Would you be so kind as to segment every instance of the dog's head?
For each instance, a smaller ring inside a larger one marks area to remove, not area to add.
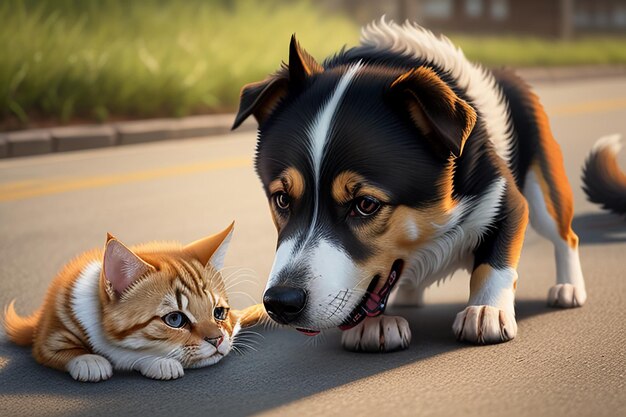
[[[476,113],[429,67],[417,67],[410,70],[380,65],[374,61],[354,61],[346,64],[321,66],[292,39],[288,66],[261,82],[244,86],[234,128],[253,114],[259,123],[256,168],[264,186],[278,233],[277,252],[264,296],[264,302],[270,316],[276,321],[309,331],[350,324],[364,306],[383,302],[375,294],[391,280],[397,278],[412,251],[430,241],[447,219],[455,202],[452,198],[454,158],[460,155],[476,120]]]

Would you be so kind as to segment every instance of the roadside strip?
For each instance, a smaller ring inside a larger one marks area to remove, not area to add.
[[[167,177],[180,176],[203,172],[246,167],[251,166],[251,158],[243,157],[211,161],[202,163],[187,165],[188,164],[155,169],[102,176],[95,176],[83,178],[30,179],[12,183],[0,184],[0,202],[7,202],[85,189],[96,188],[150,180]],[[562,105],[549,108],[548,112],[550,116],[569,116],[626,109],[626,98],[617,98]]]

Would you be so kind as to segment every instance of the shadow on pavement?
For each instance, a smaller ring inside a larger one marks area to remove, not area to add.
[[[180,415],[192,416],[247,415],[276,407],[398,367],[462,349],[489,349],[457,343],[451,333],[451,324],[457,312],[464,308],[463,303],[428,305],[420,309],[403,308],[388,311],[406,317],[411,324],[413,340],[409,350],[387,354],[359,354],[347,352],[340,347],[338,331],[325,336],[318,346],[314,346],[311,339],[292,330],[263,331],[256,341],[261,342],[258,351],[253,351],[242,356],[233,354],[215,366],[198,370],[188,370],[182,379],[165,382],[148,380],[136,373],[116,373],[111,380],[96,384],[76,383],[68,375],[36,365],[28,349],[13,346],[4,340],[0,345],[0,395],[7,410],[16,407],[25,411],[38,408],[38,402],[49,404],[50,399],[60,405],[58,409],[41,410],[47,415],[129,415],[133,416]],[[517,302],[518,322],[553,311],[546,306],[544,300],[522,300]],[[69,410],[64,404],[75,404]],[[507,343],[496,347],[506,349]]]
[[[626,219],[611,213],[605,212],[599,213],[589,213],[576,216],[573,221],[573,227],[575,231],[579,236],[581,245],[592,244],[626,242]]]

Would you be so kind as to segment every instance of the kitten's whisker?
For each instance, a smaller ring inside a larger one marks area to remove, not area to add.
[[[238,336],[236,340],[246,340],[252,343],[262,344],[263,341],[259,339],[255,339],[254,336],[255,335],[245,335],[240,337]]]
[[[256,348],[260,348],[262,345],[262,343],[256,340],[244,339],[240,339],[242,340],[237,340],[237,346],[238,346],[244,343],[251,345],[249,346],[253,346]]]
[[[230,292],[231,289],[237,286],[245,283],[249,283],[254,284],[258,286],[258,282],[257,282],[250,280],[243,280],[238,282],[232,283],[225,287],[226,291],[229,292]]]
[[[258,352],[258,348],[257,350],[255,347],[239,341],[238,346],[242,346],[252,350],[256,352]]]
[[[265,338],[263,334],[251,330],[245,329],[247,330],[243,330],[238,333],[239,335],[244,334],[253,334],[258,336],[262,338]]]
[[[234,295],[243,295],[247,297],[248,297],[248,299],[252,301],[253,304],[257,304],[258,302],[258,301],[254,299],[251,295],[245,292],[241,291],[236,291],[231,293],[230,292],[229,296]]]
[[[240,355],[244,355],[244,352],[238,347],[233,344],[231,346],[231,350],[235,351],[236,353]]]
[[[242,267],[237,265],[234,265],[230,266],[221,267],[220,272],[222,272],[226,270],[233,269],[238,268],[236,269],[241,270],[256,271],[252,268],[248,267]]]
[[[231,288],[237,285],[240,285],[246,283],[251,284],[258,288],[260,284],[259,283],[257,278],[255,277],[245,277],[245,279],[235,280],[230,281],[225,283],[226,288]],[[252,279],[247,279],[250,278]]]
[[[240,273],[243,273],[240,275],[246,275],[254,277],[258,277],[258,273],[254,270],[249,268],[240,268],[236,270],[232,272],[231,272],[227,275],[221,274],[223,275],[225,280],[229,280],[234,276]]]

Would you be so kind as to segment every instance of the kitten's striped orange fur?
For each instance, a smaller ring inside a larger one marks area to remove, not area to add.
[[[219,272],[233,229],[232,223],[225,231],[185,246],[174,243],[151,243],[128,248],[109,234],[104,250],[93,250],[82,254],[65,266],[50,286],[41,308],[29,317],[21,317],[16,314],[13,301],[5,308],[4,325],[8,337],[18,345],[33,345],[34,358],[43,365],[68,372],[77,380],[93,382],[108,379],[114,370],[137,370],[147,377],[158,379],[174,379],[183,376],[183,368],[195,368],[214,364],[229,353],[240,329],[257,323],[265,315],[262,306],[257,304],[242,311],[230,311],[223,277]]]

